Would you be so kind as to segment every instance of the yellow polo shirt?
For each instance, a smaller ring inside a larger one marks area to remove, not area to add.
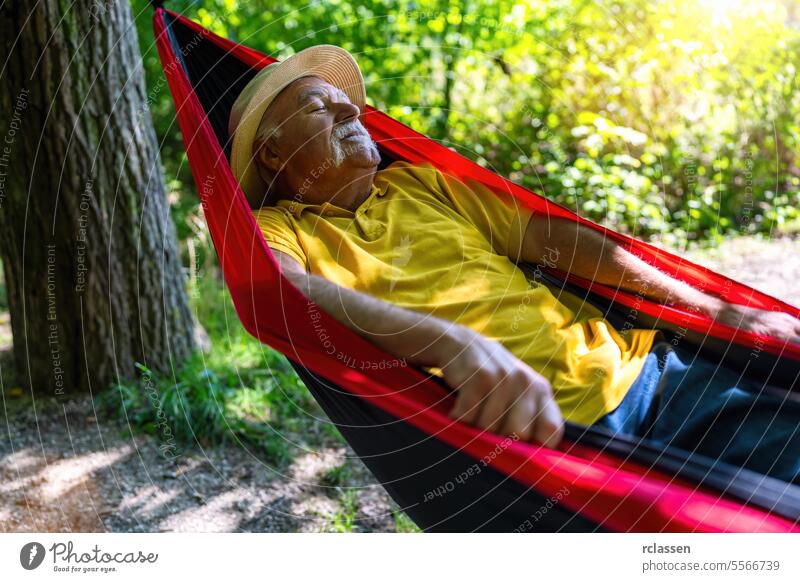
[[[254,213],[268,245],[297,259],[311,273],[319,275],[339,285],[365,293],[399,306],[463,324],[497,341],[549,380],[565,419],[587,425],[616,408],[639,373],[657,331],[633,329],[621,336],[603,317],[599,309],[526,273],[507,257],[509,249],[518,249],[532,212],[516,203],[512,196],[498,197],[478,182],[467,185],[436,170],[433,166],[396,162],[376,174],[371,194],[354,212],[328,203],[311,205],[292,200],[281,200],[273,207],[264,207]],[[542,257],[544,266],[556,257]]]

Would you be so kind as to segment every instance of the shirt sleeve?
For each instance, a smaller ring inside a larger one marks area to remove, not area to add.
[[[496,193],[478,181],[463,182],[454,176],[438,170],[434,170],[439,191],[446,201],[457,213],[476,227],[488,241],[497,253],[509,257],[518,257],[521,249],[525,232],[534,211],[525,206],[510,193],[502,192]]]
[[[271,249],[283,252],[297,260],[308,271],[308,261],[289,218],[282,210],[272,207],[265,207],[254,211],[254,216],[267,244]]]

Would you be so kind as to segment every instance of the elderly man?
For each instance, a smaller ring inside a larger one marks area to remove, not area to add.
[[[496,196],[478,184],[466,184],[429,166],[397,162],[378,172],[380,153],[359,118],[366,106],[363,80],[353,56],[338,47],[317,45],[257,73],[239,97],[231,112],[232,164],[267,241],[288,279],[336,319],[398,358],[437,370],[458,395],[451,416],[481,428],[555,446],[563,436],[563,418],[587,425],[596,424],[698,451],[790,480],[797,480],[800,443],[793,433],[800,415],[797,405],[758,393],[759,386],[667,343],[656,329],[615,330],[598,310],[572,295],[525,276],[520,263],[544,264],[669,304],[683,304],[728,324],[793,341],[800,338],[800,322],[788,315],[743,308],[702,293],[660,272],[596,232],[569,221],[550,219]],[[750,410],[746,429],[741,429],[742,410]],[[764,447],[767,455],[750,454],[754,447]]]

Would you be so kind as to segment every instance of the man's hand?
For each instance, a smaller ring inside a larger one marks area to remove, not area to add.
[[[800,320],[785,313],[762,310],[734,304],[726,304],[719,312],[716,319],[720,322],[738,329],[776,338],[777,339],[785,339],[791,342],[800,343]]]
[[[456,403],[450,413],[451,417],[493,432],[509,435],[514,434],[521,440],[534,440],[549,447],[556,447],[563,437],[564,423],[558,406],[553,398],[551,387],[546,379],[517,358],[499,343],[488,339],[468,328],[461,326],[453,326],[444,341],[445,348],[437,350],[440,368],[448,385],[458,391]]]

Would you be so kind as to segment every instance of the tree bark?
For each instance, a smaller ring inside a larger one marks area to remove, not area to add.
[[[158,372],[175,369],[193,349],[192,318],[188,305],[174,227],[170,217],[154,128],[149,114],[140,53],[129,4],[123,0],[68,1],[64,0],[29,0],[3,3],[0,13],[0,36],[8,59],[2,73],[0,139],[0,243],[13,333],[15,362],[21,384],[42,395],[103,388],[113,382],[135,377],[137,361]]]

